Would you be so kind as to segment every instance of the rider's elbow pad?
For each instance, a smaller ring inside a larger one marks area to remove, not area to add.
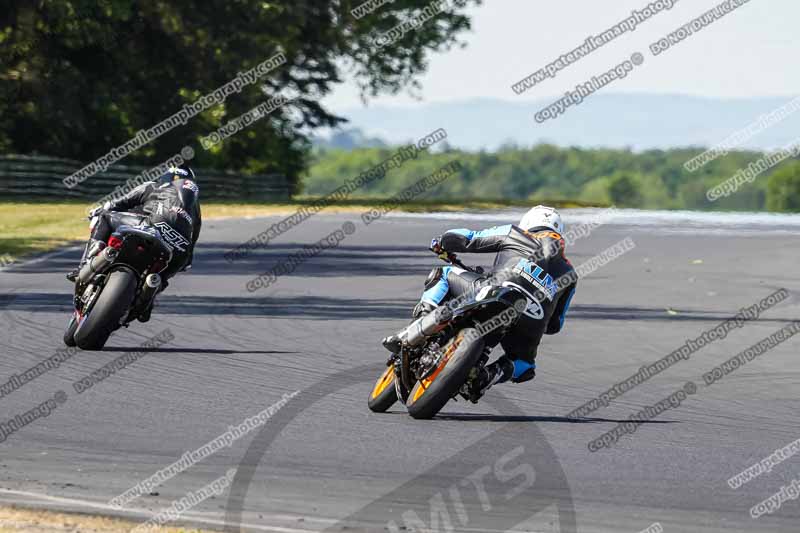
[[[448,232],[443,234],[440,240],[440,244],[443,249],[447,251],[459,251],[464,250],[469,243],[467,236],[452,232]]]

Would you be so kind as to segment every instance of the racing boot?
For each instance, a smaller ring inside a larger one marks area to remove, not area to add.
[[[90,239],[85,247],[84,252],[77,268],[66,274],[66,279],[74,283],[76,280],[81,270],[87,262],[106,247],[106,243],[97,239]]]
[[[160,286],[157,293],[153,295],[146,307],[142,311],[139,315],[137,319],[142,323],[146,323],[150,320],[156,297],[167,288],[168,284],[167,280],[159,277],[158,282]],[[156,282],[151,280],[151,276],[158,276],[151,274],[146,281],[149,285]]]
[[[473,403],[477,403],[480,398],[495,384],[507,381],[512,378],[514,371],[514,364],[509,358],[503,356],[493,363],[481,368],[473,368],[470,372],[469,377],[460,391],[463,397]]]
[[[150,300],[150,301],[146,308],[140,313],[138,319],[141,323],[145,323],[150,320],[153,307],[154,307],[155,297]]]
[[[414,308],[412,312],[412,318],[417,319],[429,313],[434,310],[437,306],[430,303],[424,301],[420,301]]]

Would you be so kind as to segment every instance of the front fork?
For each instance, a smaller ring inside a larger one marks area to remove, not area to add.
[[[408,369],[408,351],[404,346],[399,353],[392,355],[387,363],[393,366],[394,376],[394,384],[397,396],[400,401],[405,404],[410,394],[410,389],[404,384],[409,382],[405,380],[410,376],[410,371],[404,371],[404,368]]]

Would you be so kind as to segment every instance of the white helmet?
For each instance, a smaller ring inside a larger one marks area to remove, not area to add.
[[[524,230],[540,227],[546,227],[562,235],[564,229],[564,225],[561,217],[557,210],[551,207],[539,205],[530,209],[522,218],[518,226]]]

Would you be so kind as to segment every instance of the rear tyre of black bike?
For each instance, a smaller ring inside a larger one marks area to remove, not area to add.
[[[126,270],[117,270],[108,275],[108,279],[96,302],[75,333],[74,339],[78,347],[84,350],[101,350],[107,341],[112,332],[119,328],[121,320],[130,307],[134,300],[137,286],[137,280],[133,273]]]

